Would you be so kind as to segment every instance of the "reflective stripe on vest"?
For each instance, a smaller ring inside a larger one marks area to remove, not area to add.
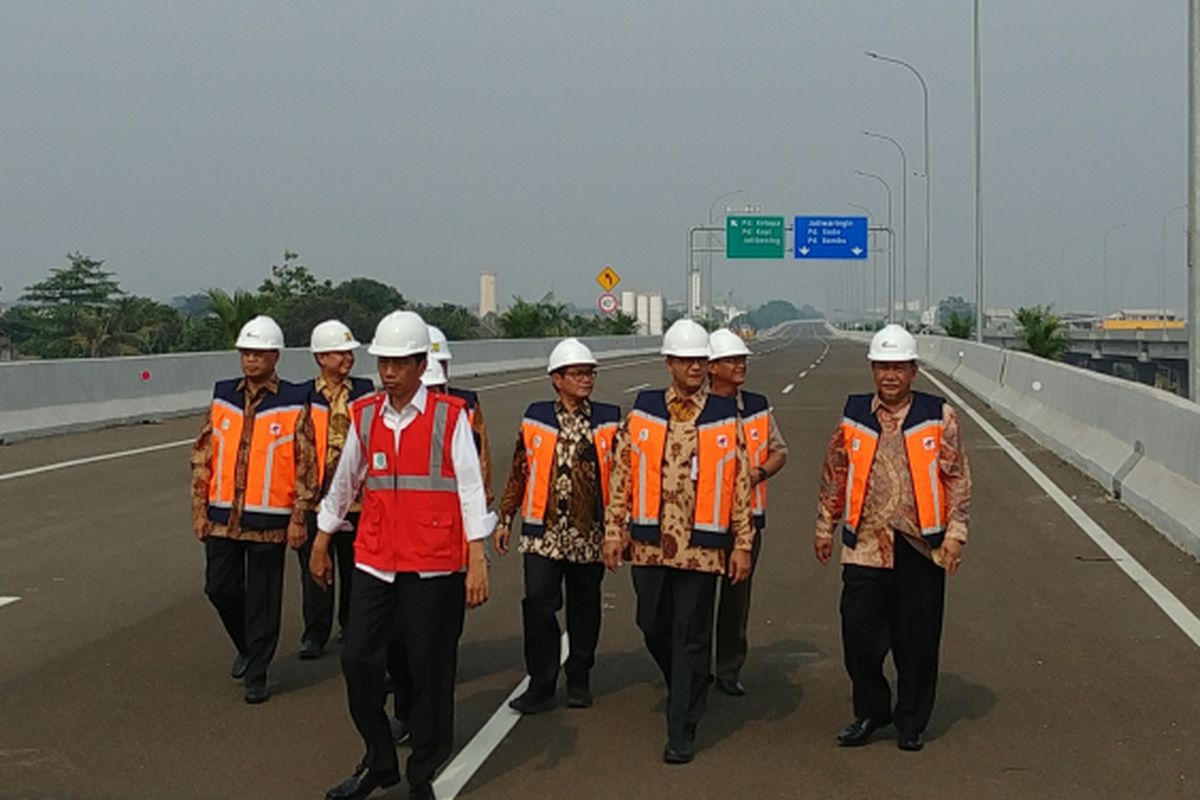
[[[631,505],[631,521],[633,525],[646,526],[658,526],[660,514],[662,465],[664,456],[668,425],[667,420],[652,415],[645,411],[635,408],[630,414],[628,421],[631,459],[632,500]]]
[[[558,439],[558,430],[543,422],[527,417],[522,419],[521,427],[528,470],[526,478],[526,490],[522,509],[523,525],[543,526],[550,488],[550,481],[554,465],[555,451]]]
[[[913,403],[903,423],[902,433],[917,514],[918,529],[932,547],[939,547],[945,530],[946,510],[946,495],[939,471],[939,457],[944,427],[941,398],[914,392]],[[878,422],[869,411],[869,396],[856,396],[847,402],[847,410],[842,422],[843,440],[848,457],[848,467],[843,542],[850,547],[855,546],[868,486],[868,480],[877,450],[880,436]],[[868,411],[864,413],[864,397]]]

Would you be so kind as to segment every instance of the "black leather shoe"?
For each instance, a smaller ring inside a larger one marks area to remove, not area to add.
[[[874,731],[891,723],[891,719],[877,719],[869,717],[857,718],[846,726],[837,734],[838,745],[847,747],[865,745]]]
[[[740,697],[746,695],[746,690],[743,684],[737,679],[732,679],[718,678],[716,681],[716,688],[724,694],[735,697]]]
[[[410,739],[410,734],[409,728],[406,720],[393,717],[390,720],[391,733],[396,744],[402,744]]]
[[[536,714],[556,708],[556,700],[554,694],[544,694],[531,689],[509,702],[509,707],[524,715]]]
[[[431,783],[426,783],[419,786],[414,786],[410,787],[409,796],[409,800],[437,800]]]
[[[304,639],[301,643],[299,651],[299,658],[302,660],[314,660],[319,658],[323,652],[323,647],[318,643],[311,639]]]
[[[364,765],[360,764],[351,776],[336,786],[328,790],[325,796],[327,800],[360,800],[367,797],[377,788],[385,788],[398,784],[400,777],[398,771],[383,772],[370,769]]]
[[[917,752],[923,749],[924,743],[920,734],[910,735],[901,733],[898,738],[897,743],[898,749],[909,752]]]
[[[676,747],[674,747],[669,743],[664,747],[663,756],[664,763],[677,765],[690,763],[694,757],[694,748],[690,743]]]
[[[567,707],[574,709],[590,708],[593,704],[593,699],[588,686],[578,684],[574,685],[568,684],[567,689]]]
[[[244,688],[244,701],[248,704],[254,705],[266,702],[270,696],[266,683],[249,685]]]
[[[249,661],[249,657],[239,653],[232,662],[230,673],[231,677],[236,680],[241,680],[244,676],[247,670]]]

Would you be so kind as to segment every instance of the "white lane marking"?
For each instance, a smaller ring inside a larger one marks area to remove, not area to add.
[[[810,364],[808,369],[811,370],[815,368],[817,364],[815,362]]]
[[[646,389],[651,387],[651,383],[643,383],[630,387],[626,388],[622,393],[632,393]]]
[[[988,435],[1095,543],[1171,620],[1196,646],[1200,647],[1200,620],[1128,552],[1018,449],[980,414],[942,382],[926,371],[924,375],[970,416]]]
[[[790,393],[794,389],[795,385],[794,383],[789,383],[782,389],[781,393],[786,395]]]
[[[4,596],[0,598],[0,608],[5,606],[16,602],[20,600],[20,597],[12,596]]]
[[[179,447],[192,444],[193,439],[180,440],[126,450],[113,452],[87,457],[6,473],[0,475],[0,482],[8,480],[30,476],[57,470],[120,458]]]
[[[444,770],[434,782],[435,795],[446,800],[454,800],[477,771],[522,717],[520,713],[511,709],[508,703],[527,690],[529,679],[526,675],[505,699],[497,710]],[[564,632],[561,638],[560,663],[565,663],[569,650],[568,634]]]
[[[798,378],[802,379],[806,377],[808,373],[807,369],[806,371],[799,372]]]

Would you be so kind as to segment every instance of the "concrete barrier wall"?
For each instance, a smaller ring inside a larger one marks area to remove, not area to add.
[[[195,413],[207,407],[214,381],[239,374],[236,351],[114,358],[15,362],[0,363],[0,443],[60,432],[159,419]],[[524,339],[520,340],[476,340],[451,343],[453,378],[543,367],[557,339]],[[600,359],[657,351],[661,337],[637,336],[587,337],[583,339]],[[304,380],[314,374],[313,356],[304,348],[285,349],[278,368],[282,378]],[[372,376],[373,360],[363,348],[355,374]]]
[[[964,340],[921,335],[917,348],[923,364],[951,377],[1043,445],[1096,480],[1124,504],[1192,556],[1200,558],[1200,406],[1164,391],[1019,352]],[[846,338],[866,343],[863,334],[836,332]]]

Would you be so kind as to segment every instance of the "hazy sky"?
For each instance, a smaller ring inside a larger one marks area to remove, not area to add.
[[[865,203],[883,223],[884,189],[852,171],[878,172],[892,184],[894,227],[901,222],[901,171],[894,147],[859,134],[868,127],[901,141],[912,173],[923,169],[920,85],[906,69],[865,58],[867,48],[912,62],[930,86],[934,297],[974,294],[970,1],[964,0],[781,2],[442,2],[314,3],[38,2],[0,4],[0,300],[10,302],[75,249],[106,260],[128,290],[163,298],[212,286],[254,288],[288,247],[320,277],[372,276],[394,283],[412,299],[476,304],[479,271],[499,272],[498,295],[536,297],[552,287],[560,299],[591,305],[599,290],[592,277],[606,264],[622,274],[620,288],[683,295],[687,227],[706,222],[711,202],[724,191],[745,189],[728,203],[756,203],[772,214],[855,214],[849,203]],[[1110,234],[1109,306],[1155,306],[1162,215],[1186,199],[1186,2],[1094,0],[983,0],[984,173],[988,306],[1063,297],[1072,308],[1099,305],[1102,240],[1108,226],[1129,223]],[[743,304],[779,297],[821,305],[860,301],[862,269],[835,264],[717,260],[716,290]],[[908,203],[910,296],[921,296],[924,278],[924,180],[911,176]],[[1167,304],[1183,310],[1183,212],[1169,218]],[[1066,250],[1066,280],[1059,280],[1060,246],[1079,236]]]

